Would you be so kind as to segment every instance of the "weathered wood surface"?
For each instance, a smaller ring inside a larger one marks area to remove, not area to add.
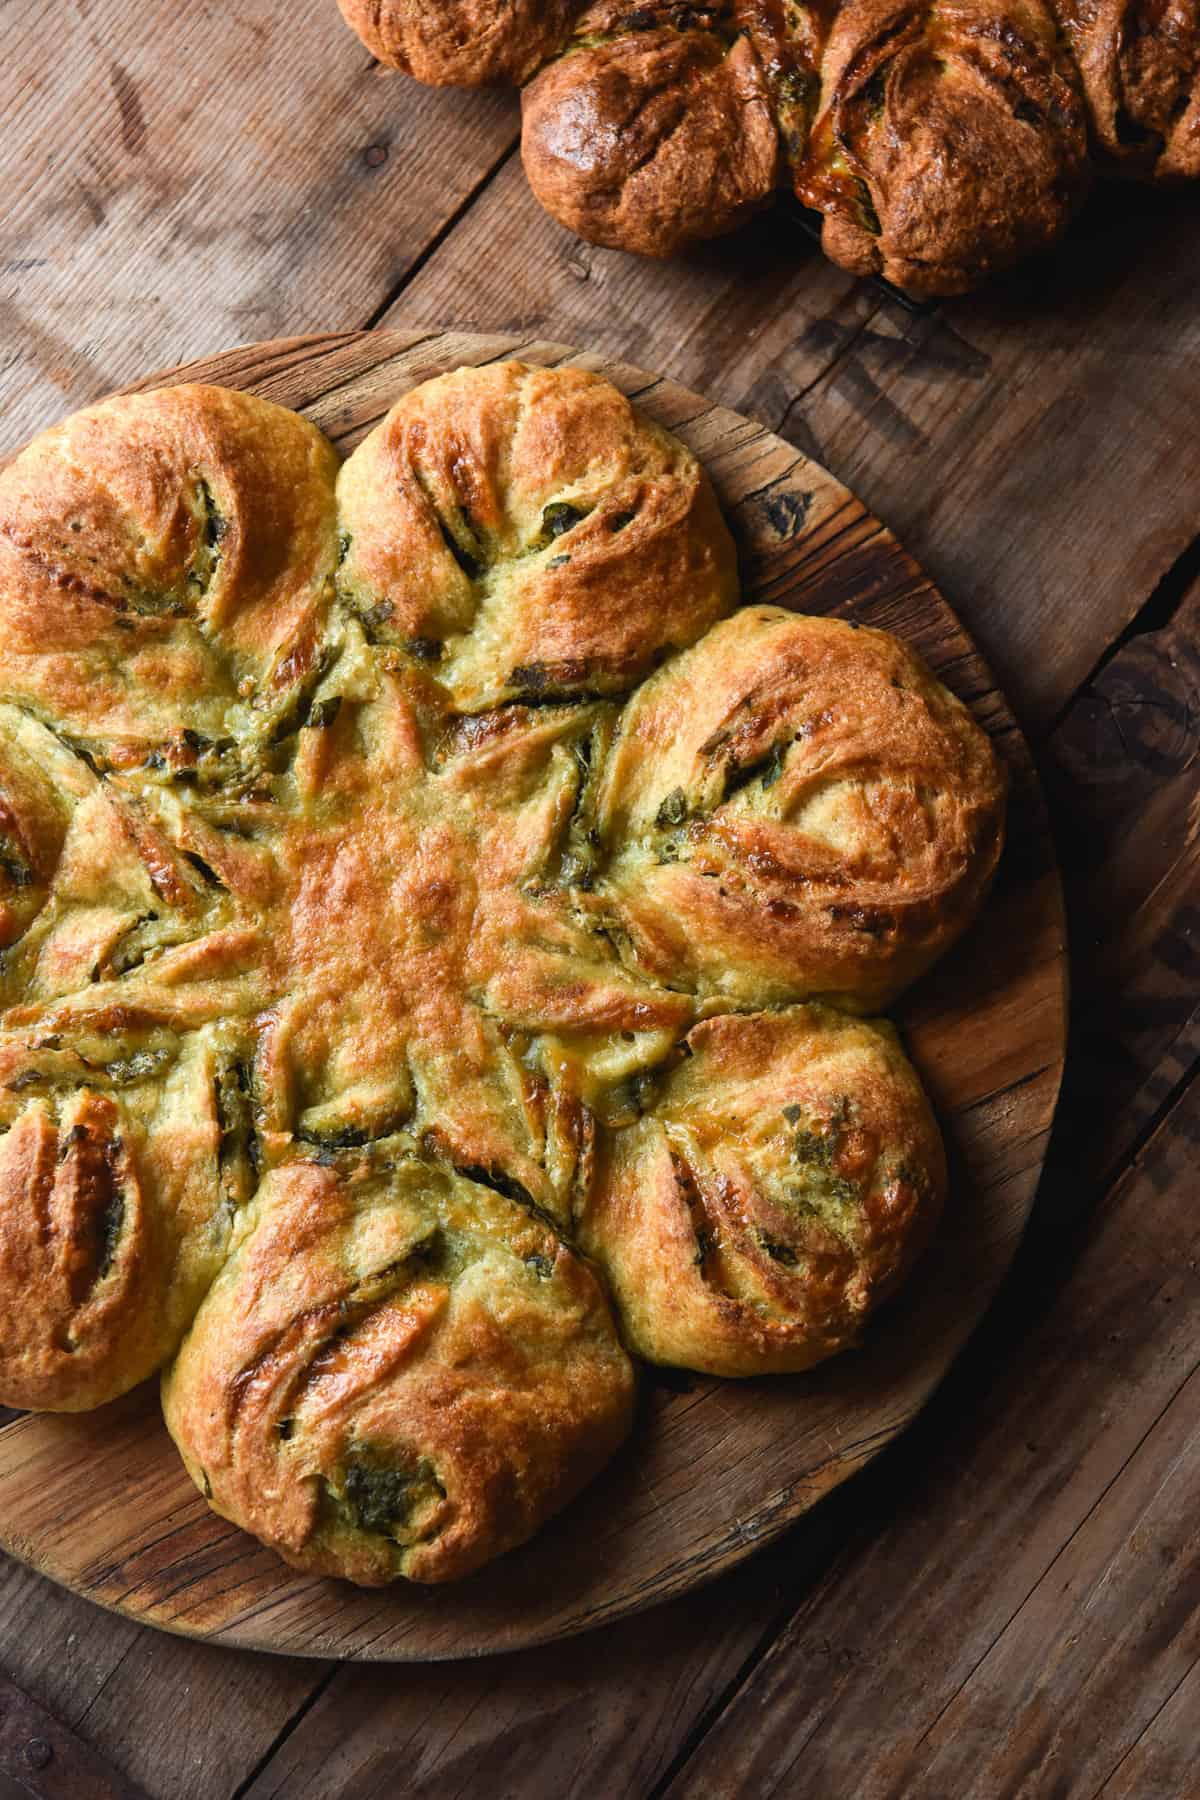
[[[690,1589],[743,1561],[878,1455],[914,1416],[981,1315],[1007,1268],[1032,1206],[1061,1074],[1065,1028],[1065,958],[1059,884],[1030,757],[1004,702],[948,606],[891,537],[825,470],[758,425],[643,370],[542,342],[474,335],[379,332],[265,344],[183,368],[173,378],[246,386],[306,413],[346,449],[407,389],[444,370],[516,355],[541,363],[581,362],[608,376],[693,449],[709,471],[738,541],[746,596],[893,629],[918,648],[991,733],[1011,771],[1010,839],[994,895],[971,934],[898,1011],[911,1052],[937,1104],[956,1184],[947,1219],[912,1282],[872,1328],[860,1350],[800,1379],[746,1383],[648,1377],[633,1441],[598,1482],[533,1543],[462,1586],[431,1593],[398,1584],[382,1595],[301,1576],[206,1508],[186,1475],[162,1427],[153,1387],[93,1417],[24,1416],[0,1427],[0,1543],[74,1589],[141,1620],[238,1646],[376,1660],[489,1654],[592,1628]]]
[[[1022,1746],[1025,1774],[991,1794],[1177,1800],[1196,1791],[1195,1547],[1170,1520],[1177,1439],[1156,1433],[1155,1367],[1180,1369],[1173,1432],[1191,1397],[1178,1343],[1195,1340],[1195,1079],[1200,1042],[1200,884],[1195,807],[1200,626],[1183,599],[1200,512],[1200,229],[1195,198],[1108,194],[1051,264],[1007,287],[916,320],[826,265],[777,221],[671,267],[585,249],[537,214],[503,160],[516,132],[509,99],[426,93],[375,73],[331,17],[332,0],[241,0],[236,14],[274,53],[226,52],[231,8],[110,0],[60,6],[9,0],[0,106],[1,445],[147,370],[271,332],[450,323],[569,339],[658,368],[813,449],[918,553],[988,656],[1039,750],[1072,907],[1074,1048],[1041,1199],[1021,1261],[985,1326],[911,1432],[804,1527],[707,1590],[571,1643],[482,1663],[371,1671],[214,1649],[137,1628],[9,1563],[0,1582],[0,1664],[155,1796],[531,1795],[642,1795],[719,1776],[721,1716],[736,1713],[739,1768],[774,1726],[767,1690],[822,1711],[815,1756],[859,1753],[847,1795],[944,1800],[952,1792],[910,1748],[936,1726],[956,1682],[955,1721],[995,1758]],[[991,1593],[1019,1548],[1027,1594],[1049,1595],[1052,1636],[994,1686],[987,1652],[1000,1635]],[[1128,1472],[1146,1512],[1114,1559],[1102,1525],[1074,1534],[1080,1512],[1103,1513],[1120,1414],[1143,1427]],[[1078,1469],[1073,1500],[1057,1506],[1035,1479],[1044,1402],[1055,1404],[1054,1470]],[[133,71],[147,138],[137,158],[124,144],[111,64]],[[774,1758],[805,1770],[805,1722],[793,1711]],[[1045,1579],[1073,1543],[1086,1551],[1085,1579]],[[277,124],[251,155],[239,136],[245,119]],[[940,1640],[928,1611],[933,1573],[944,1584]],[[383,128],[392,132],[387,162],[365,160]],[[1143,1271],[1137,1291],[1120,1290],[1127,1259]],[[248,292],[271,309],[240,319]],[[1116,1334],[1135,1332],[1128,1372]],[[786,1662],[768,1656],[788,1626]]]
[[[142,1790],[107,1765],[90,1746],[12,1683],[0,1678],[0,1800],[55,1800],[58,1795],[70,1793],[74,1800],[147,1800]]]

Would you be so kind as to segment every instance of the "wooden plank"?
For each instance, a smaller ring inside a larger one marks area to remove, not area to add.
[[[798,430],[796,440],[823,457],[895,530],[951,594],[1028,727],[1038,729],[1055,717],[1106,648],[1197,535],[1194,470],[1200,451],[1200,314],[1194,304],[1200,261],[1194,197],[1109,187],[1098,191],[1086,217],[1054,256],[969,302],[954,302],[923,321],[890,311],[857,342],[815,404],[800,408],[811,439]]]
[[[1194,1368],[1076,1534],[1069,1540],[953,1702],[937,1719],[921,1746],[920,1780],[928,1790],[978,1797],[1067,1783],[1072,1794],[1094,1795],[1200,1657],[1200,1531],[1194,1502],[1200,1467],[1200,1356],[1193,1343]],[[1167,1288],[1159,1302],[1177,1306],[1180,1294]]]
[[[1106,1781],[1095,1800],[1109,1800],[1178,1800],[1196,1780],[1196,1744],[1195,1721],[1200,1712],[1200,1661],[1195,1663]]]
[[[169,0],[96,0],[56,9],[52,28],[43,0],[14,0],[4,8],[6,77],[0,115],[5,147],[5,207],[0,229],[0,330],[3,334],[4,442],[10,448],[63,413],[163,363],[283,331],[364,324],[517,139],[517,106],[512,94],[436,92],[379,70],[327,0],[292,8],[267,0],[244,0],[236,7],[181,7]]]
[[[1200,733],[1195,698],[1200,682],[1200,587],[1197,583],[1167,623],[1124,644],[1080,694],[1050,740],[1043,764],[1057,808],[1061,852],[1071,872],[1072,935],[1076,950],[1075,1084],[1081,1094],[1104,1092],[1109,1102],[1100,1117],[1090,1106],[1068,1115],[1082,1171],[1098,1181],[1110,1175],[1133,1139],[1147,1127],[1200,1058],[1200,818],[1197,814],[1195,766]]]
[[[647,365],[786,435],[787,409],[825,372],[881,307],[881,291],[832,267],[800,229],[777,215],[757,220],[731,240],[706,245],[673,262],[647,260],[585,244],[551,220],[532,197],[518,161],[507,163],[448,240],[403,290],[379,323],[384,327],[442,329],[449,320],[465,329],[503,332],[524,337],[551,336],[583,344],[600,355]]]
[[[10,1793],[31,1800],[110,1800],[147,1800],[144,1791],[103,1762],[84,1742],[13,1683],[0,1679],[0,1797]]]
[[[149,1631],[79,1598],[6,1558],[0,1568],[0,1658],[6,1671],[82,1738],[99,1749],[129,1781],[140,1784],[156,1800],[207,1800],[231,1792],[269,1749],[281,1725],[299,1709],[321,1675],[321,1665],[221,1651]],[[55,1800],[74,1800],[73,1788],[49,1789]]]
[[[419,327],[455,318],[530,333],[547,329],[654,366],[763,422],[841,476],[896,533],[951,597],[1027,726],[1046,726],[1196,534],[1194,469],[1200,454],[1200,233],[1183,229],[1190,200],[1107,190],[1057,256],[984,294],[919,318],[829,269],[786,222],[766,217],[742,236],[663,266],[584,246],[539,212],[516,165],[507,168],[386,313],[383,323]]]
[[[779,1606],[780,1556],[768,1551],[736,1578],[653,1611],[644,1619],[515,1657],[410,1668],[399,1682],[394,1672],[344,1667],[247,1791],[247,1800],[327,1800],[365,1794],[526,1796],[647,1795],[665,1772],[674,1748],[700,1711],[717,1701],[761,1640]]]

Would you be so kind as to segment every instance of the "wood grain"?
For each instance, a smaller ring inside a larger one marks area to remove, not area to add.
[[[1138,634],[1115,650],[1075,700],[1049,741],[1045,770],[1062,819],[1060,844],[1074,874],[1071,892],[1079,987],[1076,1034],[1081,1082],[1110,1098],[1102,1117],[1081,1113],[1071,1121],[1081,1173],[1108,1187],[1131,1143],[1151,1128],[1200,1060],[1200,825],[1196,772],[1200,751],[1200,587],[1197,582],[1162,627]]]
[[[515,146],[520,124],[514,95],[447,93],[411,86],[381,70],[342,23],[333,0],[238,0],[238,5],[180,5],[171,0],[69,0],[48,10],[44,0],[6,0],[0,112],[4,136],[4,203],[0,231],[0,308],[5,384],[4,431],[11,447],[44,423],[153,367],[244,340],[369,321],[484,179]],[[99,270],[107,281],[102,303],[85,299]]]
[[[74,1800],[146,1800],[145,1793],[105,1764],[85,1743],[14,1684],[0,1679],[0,1800],[57,1800],[68,1795]]]
[[[319,1678],[319,1665],[296,1659],[217,1649],[199,1642],[168,1638],[87,1602],[65,1588],[49,1583],[21,1564],[5,1558],[0,1586],[0,1642],[5,1666],[31,1694],[158,1800],[169,1780],[171,1795],[203,1800],[232,1794],[269,1752],[283,1723],[301,1711]],[[68,1791],[55,1800],[74,1800]]]
[[[358,335],[252,347],[172,375],[250,387],[304,411],[348,448],[407,386],[445,368],[514,353],[550,363],[570,358],[603,371],[688,442],[708,466],[738,534],[748,594],[880,625],[908,636],[992,732],[1013,773],[1013,840],[989,915],[904,1009],[902,1024],[949,1133],[958,1196],[944,1232],[903,1297],[884,1313],[864,1350],[797,1380],[743,1384],[649,1380],[637,1439],[582,1500],[532,1544],[461,1587],[433,1594],[405,1587],[369,1594],[299,1576],[210,1512],[191,1489],[160,1426],[153,1394],[136,1394],[98,1418],[20,1418],[0,1430],[0,1535],[16,1553],[105,1604],[176,1631],[290,1652],[373,1658],[437,1657],[509,1648],[600,1624],[711,1579],[781,1532],[900,1433],[948,1367],[1006,1270],[1032,1202],[1062,1065],[1064,956],[1058,884],[1032,765],[1007,708],[947,605],[885,530],[822,469],[748,420],[634,368],[510,338]]]

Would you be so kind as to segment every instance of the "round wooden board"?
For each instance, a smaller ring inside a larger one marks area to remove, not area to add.
[[[148,1624],[230,1645],[311,1656],[395,1660],[448,1658],[511,1650],[607,1623],[714,1577],[787,1528],[900,1434],[942,1377],[1004,1276],[1034,1201],[1064,1055],[1066,956],[1060,886],[1032,760],[1004,700],[952,610],[886,530],[828,473],[755,423],[634,368],[543,342],[450,334],[356,333],[254,345],[155,377],[144,388],[198,380],[251,390],[307,414],[347,453],[405,390],[441,371],[509,356],[597,369],[688,444],[708,467],[739,542],[746,596],[891,629],[913,643],[992,735],[1011,772],[1010,841],[986,917],[898,1010],[898,1022],[937,1107],[950,1149],[953,1195],[937,1241],[906,1288],[875,1321],[862,1348],[806,1376],[739,1384],[646,1372],[640,1421],[631,1441],[599,1480],[531,1544],[454,1588],[365,1590],[301,1575],[208,1509],[187,1478],[162,1424],[154,1386],[94,1415],[14,1417],[0,1432],[0,1544],[76,1592]]]

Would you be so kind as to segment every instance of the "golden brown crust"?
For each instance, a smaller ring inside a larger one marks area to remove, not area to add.
[[[507,0],[503,6],[492,0],[337,0],[344,18],[376,59],[432,85],[476,86],[524,82],[565,39],[581,0]]]
[[[100,1406],[152,1374],[174,1350],[227,1250],[231,1211],[220,1165],[221,1126],[216,1103],[222,1060],[220,1033],[205,1033],[186,1041],[150,1020],[97,1021],[67,1038],[51,1030],[0,1038],[0,1256],[0,1390],[7,1405],[74,1412]]]
[[[594,243],[654,256],[669,256],[691,243],[730,231],[770,200],[780,180],[780,144],[764,73],[748,37],[732,31],[723,10],[667,7],[640,9],[637,29],[623,31],[610,6],[593,8],[580,20],[576,43],[532,82],[523,96],[523,157],[535,196],[561,223]],[[700,24],[673,22],[680,13]]]
[[[683,446],[646,420],[611,385],[579,369],[551,370],[506,363],[450,375],[426,384],[400,402],[346,464],[338,486],[343,528],[349,539],[339,583],[378,640],[422,657],[462,711],[477,711],[506,699],[618,692],[634,685],[666,651],[693,641],[736,597],[736,560],[706,474]]]
[[[582,784],[580,753],[602,729],[607,708],[516,708],[442,729],[436,774],[420,759],[418,714],[401,675],[359,707],[345,702],[332,726],[313,736],[317,767],[296,769],[306,791],[295,796],[282,830],[272,833],[264,910],[277,923],[259,953],[268,996],[253,1075],[264,1158],[288,1155],[296,1140],[323,1149],[404,1134],[453,1167],[501,1172],[548,1212],[565,1221],[587,1135],[584,1103],[598,1105],[636,1069],[662,1055],[693,1016],[689,1000],[624,969],[613,948],[576,909],[565,873]]]
[[[268,1179],[258,1197],[250,1229],[208,1297],[163,1389],[166,1419],[194,1478],[217,1510],[255,1533],[297,1566],[375,1586],[403,1574],[422,1583],[456,1579],[528,1538],[593,1476],[622,1441],[632,1420],[633,1372],[614,1334],[601,1289],[585,1264],[513,1201],[415,1162],[376,1174],[367,1168],[340,1178],[327,1169],[296,1166]]]
[[[605,1138],[581,1226],[582,1241],[608,1272],[628,1342],[641,1356],[721,1375],[746,1376],[802,1370],[855,1342],[868,1312],[896,1287],[929,1236],[943,1203],[946,1170],[939,1136],[922,1091],[889,1026],[848,1019],[815,1006],[784,1013],[719,1017],[696,1026],[685,1042],[688,1053],[637,1126]]]
[[[183,385],[152,394],[106,401],[41,434],[0,477],[0,629],[5,647],[4,695],[46,717],[105,763],[139,763],[153,750],[182,755],[186,729],[212,743],[235,731],[241,714],[281,717],[312,664],[330,595],[336,556],[333,487],[337,457],[319,432],[295,415],[248,394]]]
[[[634,965],[735,1006],[820,996],[869,1013],[888,1003],[954,941],[978,910],[999,856],[1005,783],[988,738],[908,648],[886,634],[755,605],[743,609],[643,686],[624,714],[599,801],[600,829],[613,854],[595,898],[629,937]]]
[[[934,6],[903,0],[848,0],[837,13],[823,57],[821,109],[796,186],[800,197],[826,215],[823,243],[828,256],[857,274],[881,274],[915,295],[960,293],[1059,238],[1086,190],[1088,177],[1085,117],[1078,79],[1043,0],[941,0]]]
[[[1200,5],[1197,0],[1050,0],[1081,72],[1095,146],[1107,168],[1124,175],[1165,180],[1200,177]]]
[[[46,904],[66,839],[71,810],[33,747],[22,740],[20,717],[7,710],[4,721],[8,728],[0,749],[0,953],[8,950],[27,932]]]
[[[305,1567],[364,1581],[451,1579],[526,1537],[597,1469],[628,1428],[631,1374],[594,1276],[565,1240],[582,1213],[648,1352],[753,1368],[794,1367],[834,1348],[912,1258],[940,1190],[907,1067],[887,1034],[808,1010],[780,1023],[699,1018],[824,991],[865,1007],[919,973],[977,907],[998,852],[1002,795],[994,758],[963,710],[894,639],[737,603],[735,553],[706,478],[691,454],[595,376],[505,364],[459,372],[403,398],[339,473],[320,434],[278,409],[202,387],[106,404],[43,436],[0,480],[0,1403],[71,1410],[114,1398],[183,1349],[166,1385],[172,1430],[213,1503]],[[725,1236],[719,1288],[704,1287],[690,1339],[661,1335],[665,1293],[650,1282],[639,1314],[607,1217],[649,1183],[630,1258],[672,1235],[653,1132],[696,1137],[697,1206],[748,1156],[744,1221],[771,1217],[780,1172],[744,1117],[773,1060],[818,1111],[837,1068],[850,1111],[830,1115],[824,1182],[859,1182],[847,1253],[804,1226],[792,1261]],[[908,1145],[919,1180],[896,1173]]]

